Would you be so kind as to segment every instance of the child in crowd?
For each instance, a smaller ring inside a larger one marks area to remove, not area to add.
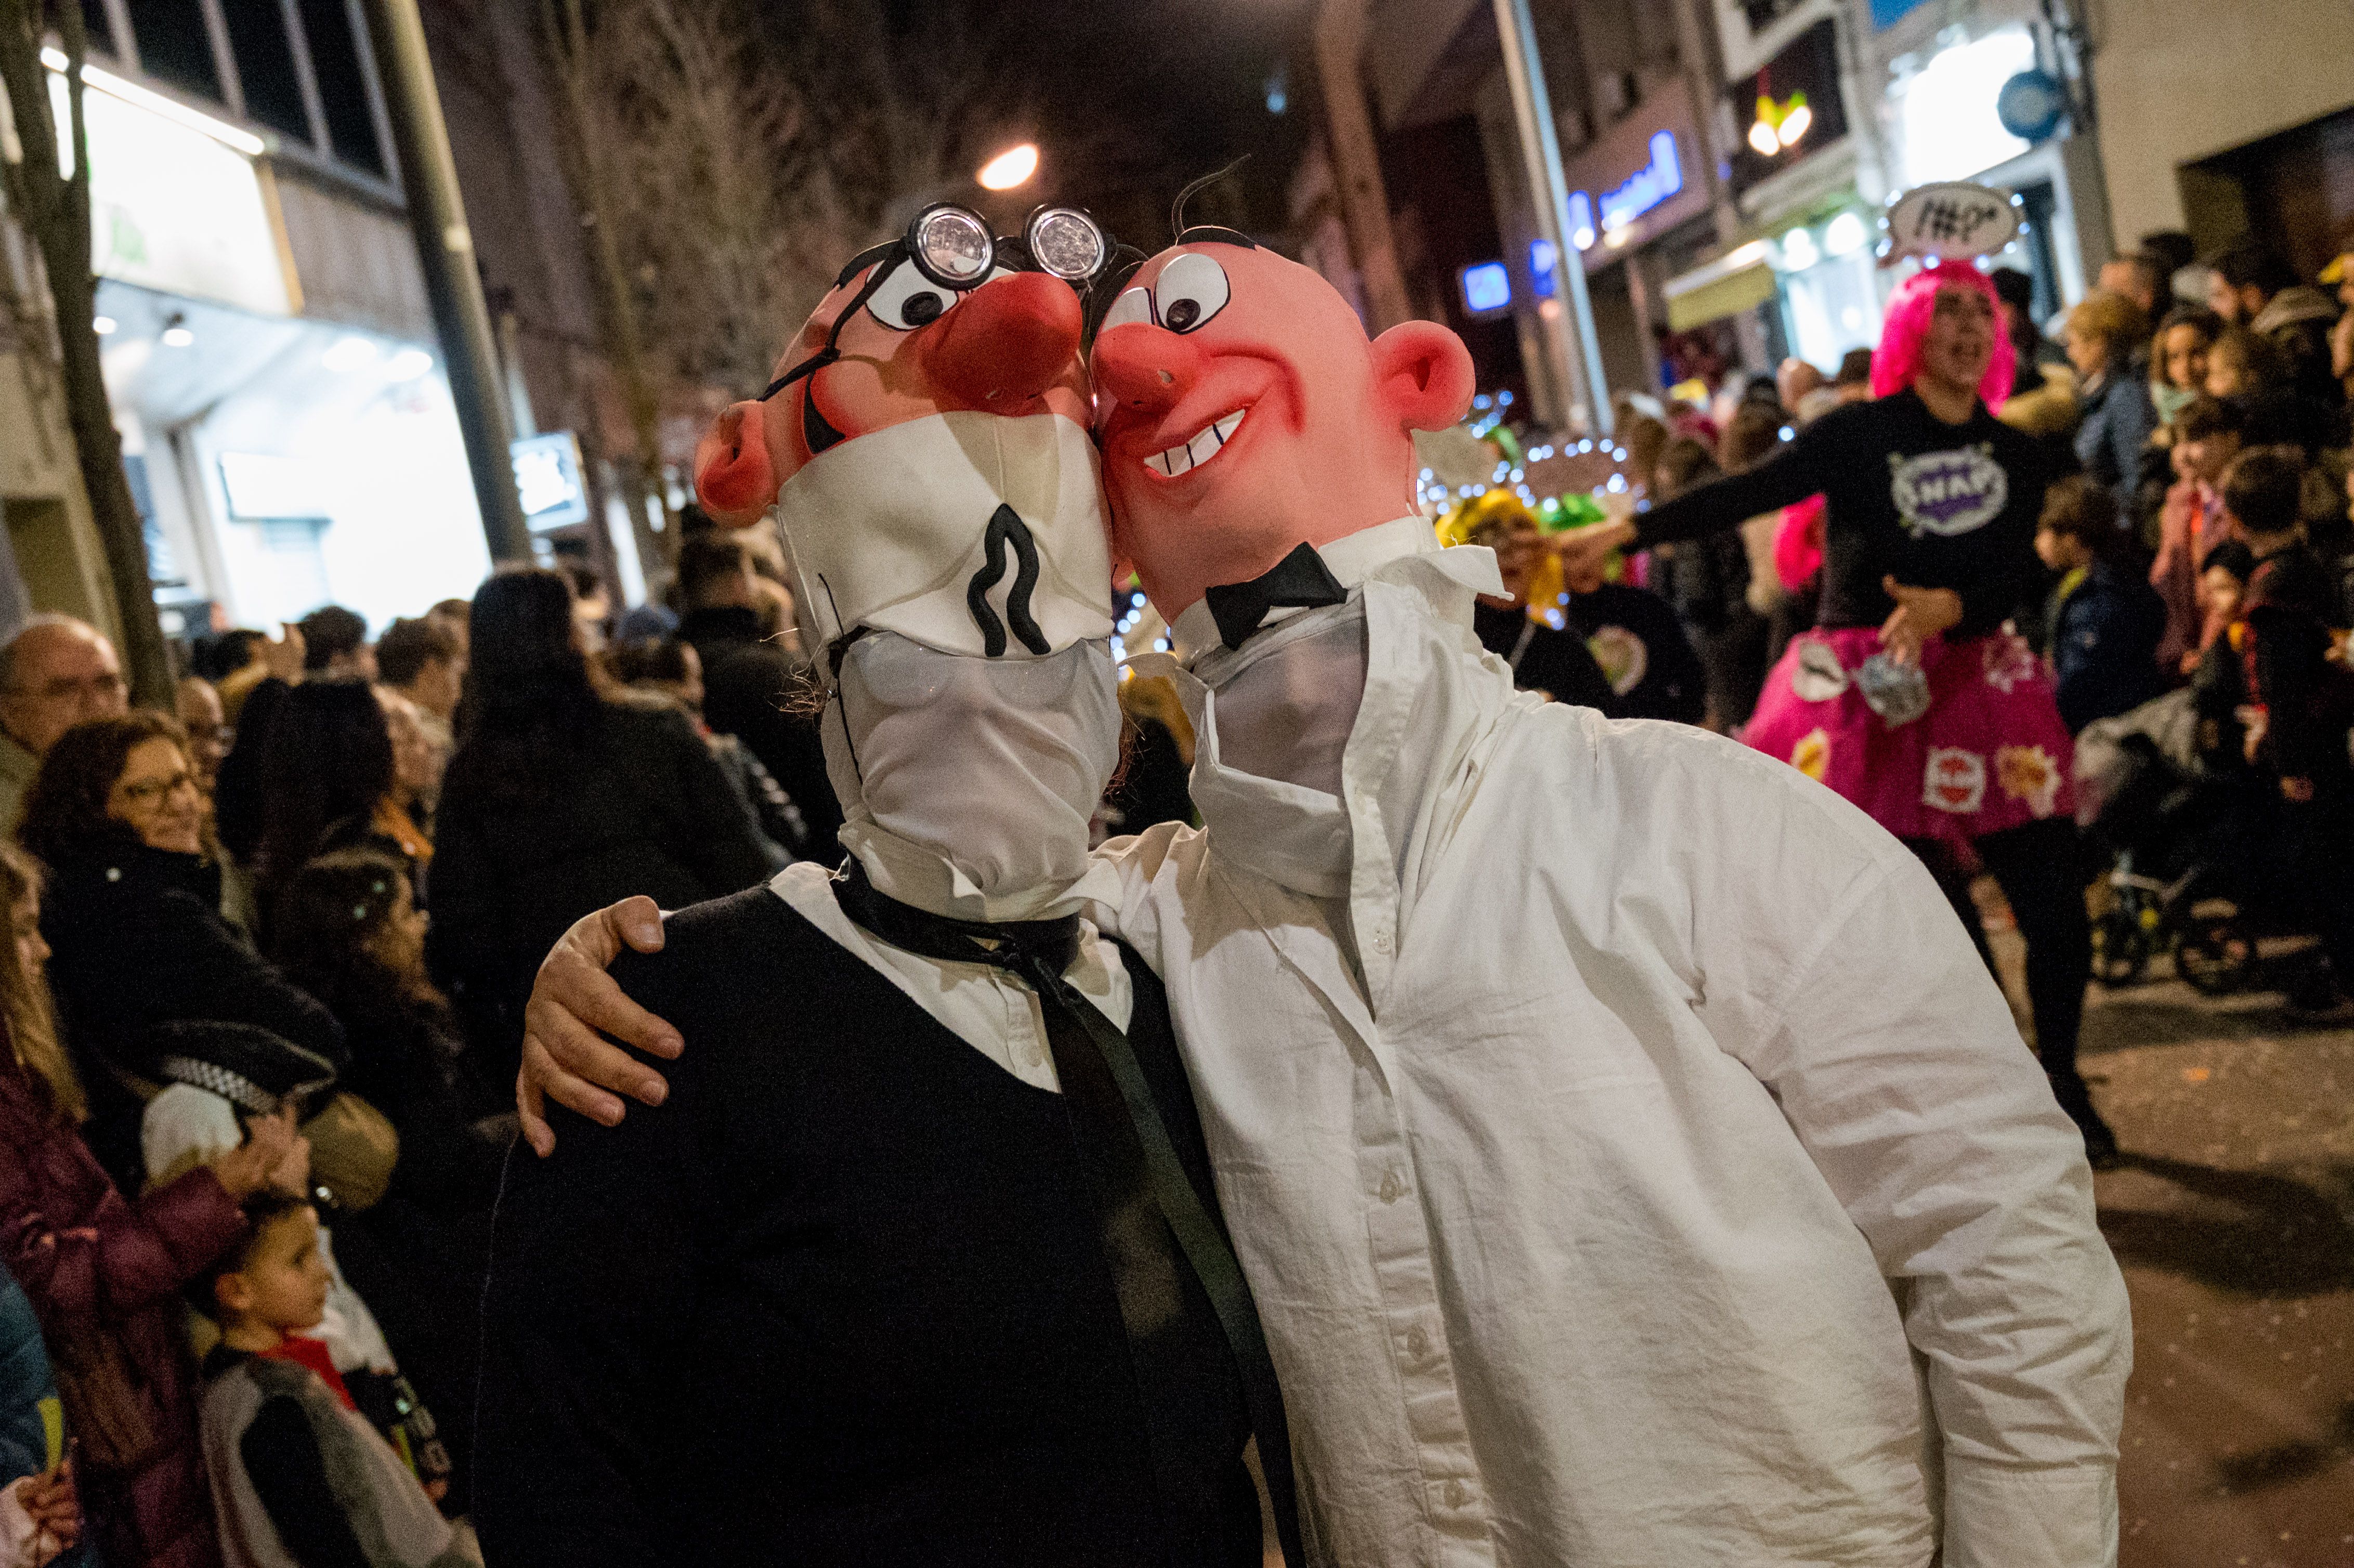
[[[476,1081],[463,1057],[463,1043],[447,1001],[430,981],[424,964],[425,914],[416,907],[404,867],[384,853],[349,848],[318,856],[299,871],[283,893],[271,955],[287,977],[331,1008],[345,1027],[350,1065],[341,1085],[383,1112],[398,1134],[401,1155],[393,1169],[387,1193],[446,1222],[488,1213],[513,1127],[511,1107],[495,1090]]]
[[[2230,624],[2237,619],[2248,580],[2254,568],[2254,556],[2245,545],[2234,540],[2226,540],[2209,550],[2200,565],[2200,602],[2204,620],[2199,645],[2184,654],[2181,669],[2186,675],[2194,673],[2202,656]]]
[[[2221,736],[2237,730],[2240,753],[2268,808],[2269,828],[2249,841],[2264,864],[2249,867],[2256,885],[2275,889],[2322,938],[2331,971],[2314,975],[2291,998],[2300,1005],[2323,1009],[2339,1004],[2354,974],[2354,763],[2349,757],[2349,729],[2354,723],[2354,675],[2332,659],[2333,632],[2343,613],[2330,575],[2304,543],[2301,516],[2304,463],[2296,450],[2271,446],[2246,451],[2231,466],[2221,489],[2225,514],[2254,560],[2235,618],[2203,659],[2195,685],[2200,714]]]
[[[283,1194],[264,1193],[247,1203],[250,1236],[202,1281],[198,1306],[219,1324],[220,1341],[205,1359],[207,1384],[201,1413],[202,1439],[227,1568],[451,1568],[476,1562],[402,1457],[359,1413],[323,1345],[303,1334],[324,1316],[329,1277],[313,1208]]]
[[[2033,544],[2040,559],[2061,577],[2046,605],[2044,646],[2055,675],[2057,706],[2072,735],[2095,720],[2119,715],[2159,694],[2168,685],[2157,658],[2166,622],[2166,606],[2137,568],[2132,538],[2116,526],[2115,501],[2108,488],[2084,475],[2071,475],[2049,487]]]
[[[2245,445],[2245,417],[2240,406],[2202,396],[2187,404],[2172,425],[2171,465],[2177,477],[2161,507],[2158,545],[2149,577],[2166,605],[2168,621],[2158,656],[2165,667],[2190,670],[2212,633],[2199,604],[2199,573],[2207,555],[2226,537],[2219,497],[2222,474]]]

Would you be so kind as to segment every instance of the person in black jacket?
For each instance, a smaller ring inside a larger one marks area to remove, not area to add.
[[[1500,599],[1480,598],[1474,605],[1474,630],[1484,647],[1511,667],[1517,689],[1540,692],[1555,701],[1602,709],[1615,695],[1583,639],[1551,618],[1541,620],[1529,612],[1529,580],[1544,549],[1534,520],[1509,493],[1492,491],[1477,504],[1482,514],[1466,533],[1467,542],[1495,549],[1505,594]]]
[[[142,1164],[138,1143],[139,1103],[122,1075],[154,1076],[144,1053],[154,1027],[185,1020],[247,1023],[268,1031],[344,1068],[347,1061],[343,1030],[331,1013],[255,952],[220,915],[220,867],[204,853],[201,800],[177,722],[151,710],[76,726],[52,747],[28,796],[18,841],[48,867],[52,882],[42,912],[42,932],[54,951],[49,974],[76,1065],[93,1100],[92,1147],[120,1183],[135,1190]]]
[[[685,609],[676,635],[697,652],[703,666],[703,717],[714,731],[739,739],[794,803],[802,820],[806,842],[786,847],[823,865],[836,864],[842,853],[836,837],[843,818],[826,768],[812,715],[801,710],[795,699],[805,684],[804,666],[779,641],[764,637],[750,558],[740,541],[715,530],[689,535],[681,546],[677,574]]]
[[[2156,656],[2166,628],[2166,610],[2127,535],[2115,526],[2115,503],[2108,488],[2084,475],[2061,479],[2049,489],[2035,539],[2037,555],[2060,576],[2045,609],[2045,647],[2055,673],[2055,695],[2062,716],[2073,734],[2097,719],[2117,715],[2164,693],[2168,683]]]
[[[578,645],[569,587],[557,573],[529,569],[500,572],[482,586],[472,604],[466,689],[459,711],[459,747],[446,774],[437,826],[429,967],[461,1014],[483,1081],[511,1082],[520,1060],[524,1004],[540,958],[575,918],[631,894],[650,894],[664,907],[679,907],[767,880],[772,863],[733,789],[688,719],[674,705],[608,694]]]

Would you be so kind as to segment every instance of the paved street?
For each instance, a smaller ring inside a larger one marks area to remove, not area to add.
[[[2354,1564],[2354,1027],[2317,1028],[2288,1014],[2266,995],[2209,1001],[2175,980],[2109,992],[2094,988],[2082,1049],[2084,1070],[2130,1159],[2097,1179],[2103,1224],[2130,1284],[2136,1323],[2136,1371],[2130,1386],[2121,1477],[2122,1568],[2340,1568]]]

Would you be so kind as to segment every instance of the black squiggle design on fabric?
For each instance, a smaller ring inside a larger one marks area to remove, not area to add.
[[[984,536],[984,563],[969,582],[967,596],[969,611],[983,637],[985,655],[991,658],[1003,656],[1008,645],[1006,628],[985,597],[1005,575],[1004,554],[1008,546],[1016,564],[1015,580],[1007,599],[1007,613],[1013,633],[1032,654],[1044,656],[1052,646],[1035,621],[1029,605],[1041,573],[1039,556],[1031,530],[1009,504],[1001,503],[990,519]]]

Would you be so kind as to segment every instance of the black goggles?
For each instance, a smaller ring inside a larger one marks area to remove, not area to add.
[[[1045,205],[1032,211],[1019,236],[993,236],[984,217],[955,203],[937,203],[916,214],[904,236],[854,256],[836,280],[837,290],[871,265],[873,271],[832,323],[825,346],[771,382],[756,400],[764,401],[842,357],[837,343],[844,327],[901,266],[911,266],[928,282],[958,294],[974,290],[1002,269],[1042,271],[1059,278],[1084,292],[1110,263],[1113,246],[1099,226],[1081,208]]]

